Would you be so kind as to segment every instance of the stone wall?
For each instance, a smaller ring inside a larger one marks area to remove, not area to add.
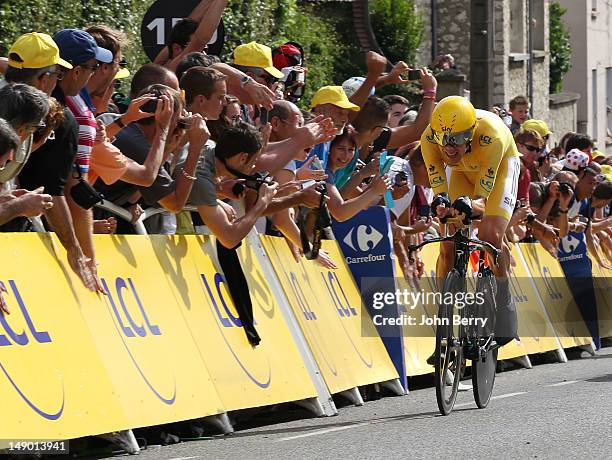
[[[565,133],[572,131],[577,131],[577,105],[580,95],[576,93],[571,93],[566,92],[550,95],[549,127],[553,134],[548,146],[553,147],[558,143]]]
[[[459,0],[441,0],[436,2],[438,9],[438,54],[452,54],[455,59],[456,66],[460,69],[462,73],[469,75],[470,67],[470,2]]]

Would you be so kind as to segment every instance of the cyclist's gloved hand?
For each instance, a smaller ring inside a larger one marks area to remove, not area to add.
[[[471,218],[472,214],[472,203],[470,197],[464,196],[456,199],[452,206],[459,214],[464,214],[466,218]]]
[[[443,192],[443,193],[437,195],[433,200],[431,204],[431,212],[433,216],[440,217],[446,221],[446,215],[441,215],[438,211],[438,207],[451,208],[451,202],[449,197],[447,193]]]

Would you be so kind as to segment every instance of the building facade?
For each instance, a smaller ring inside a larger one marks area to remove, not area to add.
[[[563,18],[570,32],[572,49],[572,67],[564,79],[563,88],[581,95],[578,105],[578,131],[588,134],[595,140],[600,150],[607,149],[611,154],[612,146],[610,135],[612,128],[612,115],[610,111],[612,106],[612,6],[609,0],[560,0],[560,4],[568,10]]]
[[[426,33],[419,55],[423,63],[430,62],[434,54],[452,54],[458,67],[467,77],[467,87],[470,91],[472,100],[481,108],[488,108],[494,105],[507,108],[509,100],[518,95],[526,95],[532,102],[532,117],[548,120],[549,116],[549,90],[548,0],[418,0],[417,5],[426,23]]]

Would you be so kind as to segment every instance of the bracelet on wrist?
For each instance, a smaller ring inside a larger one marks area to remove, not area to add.
[[[431,89],[427,89],[429,90],[425,90],[424,89],[423,94],[433,94],[435,96],[437,94],[437,90]]]
[[[559,208],[559,212],[563,214],[567,214],[569,210],[569,208],[564,210],[560,209]]]
[[[194,181],[198,178],[196,176],[192,176],[187,173],[184,168],[180,170],[181,171],[184,177],[188,179],[189,180]]]
[[[122,117],[122,115],[114,120],[114,123],[118,125],[121,129],[125,128],[127,125],[123,122]]]

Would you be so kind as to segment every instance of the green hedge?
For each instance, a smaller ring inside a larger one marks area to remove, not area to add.
[[[321,86],[332,84],[340,85],[347,77],[365,74],[364,58],[354,34],[351,5],[347,3],[298,5],[295,0],[229,0],[224,19],[227,35],[224,58],[228,59],[232,49],[239,44],[255,40],[273,47],[287,41],[297,41],[304,47],[309,71],[304,103],[308,103],[313,92]],[[51,34],[63,28],[82,28],[90,25],[103,23],[126,32],[131,42],[131,48],[125,53],[131,68],[148,61],[140,45],[140,25],[144,14],[154,0],[0,0],[0,55],[5,55],[12,42],[21,34],[32,31],[45,32]],[[411,61],[420,42],[422,28],[411,1],[377,0],[373,2],[373,25],[382,48],[392,61],[400,59]],[[387,34],[389,30],[402,31],[392,35]]]

